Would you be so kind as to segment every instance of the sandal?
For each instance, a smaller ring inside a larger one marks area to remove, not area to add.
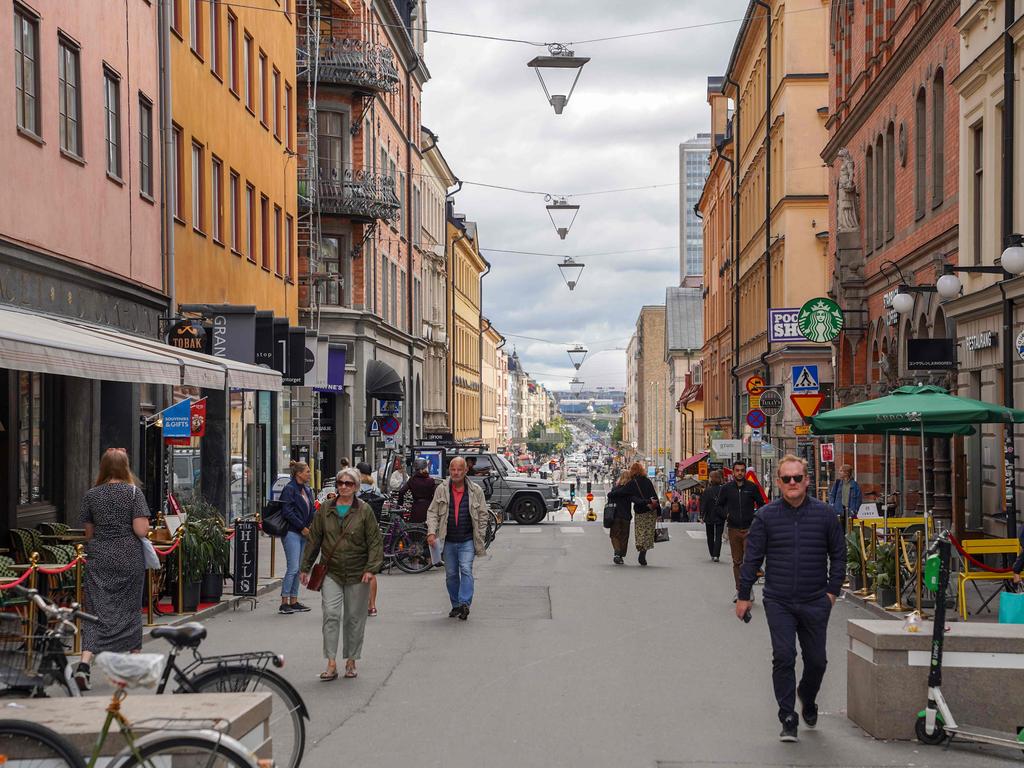
[[[368,609],[368,616],[371,617],[376,617],[378,614],[378,610],[375,608],[370,608],[372,609]]]
[[[336,680],[339,675],[336,666],[333,671],[329,670],[321,673],[319,677],[320,681],[327,682]]]
[[[355,678],[358,676],[356,671],[354,667],[346,667],[345,674],[344,672],[344,677],[350,679]]]

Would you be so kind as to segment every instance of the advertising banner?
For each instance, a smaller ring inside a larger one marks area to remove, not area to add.
[[[210,351],[213,356],[255,365],[256,311],[255,307],[235,306],[224,306],[222,307],[211,307],[210,324]]]
[[[346,350],[345,346],[341,345],[329,344],[327,358],[327,370],[325,386],[322,387],[323,391],[332,392],[343,392],[345,383]]]
[[[273,356],[272,368],[285,376],[287,372],[289,323],[288,318],[279,318],[275,317],[273,320]]]
[[[254,348],[255,364],[263,367],[272,368],[274,352],[274,317],[271,311],[257,311],[255,322],[255,344]]]
[[[164,410],[162,416],[162,431],[164,437],[190,438],[192,434],[191,427],[191,400],[185,399]]]
[[[768,325],[769,343],[803,342],[807,340],[799,330],[798,319],[801,308],[775,308],[769,310]]]

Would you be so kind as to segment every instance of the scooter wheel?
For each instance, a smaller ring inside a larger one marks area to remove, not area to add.
[[[933,732],[930,736],[926,731],[926,718],[923,716],[918,716],[915,726],[915,733],[916,737],[921,743],[929,745],[940,745],[946,741],[947,735],[941,723],[936,721]]]

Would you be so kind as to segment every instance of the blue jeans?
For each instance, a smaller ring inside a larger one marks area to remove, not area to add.
[[[286,561],[286,569],[282,584],[281,598],[297,598],[299,589],[299,568],[305,543],[305,539],[300,532],[288,531],[282,538]]]
[[[473,564],[475,556],[475,542],[471,539],[464,542],[445,542],[443,552],[446,574],[446,584],[452,607],[472,604],[474,589]]]

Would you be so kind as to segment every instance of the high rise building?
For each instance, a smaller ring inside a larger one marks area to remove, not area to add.
[[[711,137],[709,133],[698,133],[695,137],[679,145],[680,215],[680,242],[679,246],[680,262],[680,284],[686,276],[703,275],[703,238],[701,222],[696,215],[694,209],[700,198],[709,170],[709,154],[711,150]]]

